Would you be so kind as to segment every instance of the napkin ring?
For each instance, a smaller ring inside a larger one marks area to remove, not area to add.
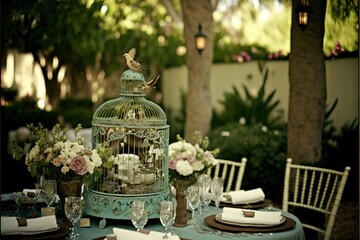
[[[253,211],[247,211],[243,210],[243,215],[246,217],[253,218],[255,216],[255,212]]]
[[[27,222],[26,218],[16,218],[18,223],[19,228],[20,227],[27,226]]]

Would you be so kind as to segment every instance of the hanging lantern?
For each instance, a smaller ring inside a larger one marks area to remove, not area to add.
[[[201,23],[199,23],[198,28],[198,30],[196,34],[195,35],[195,45],[198,52],[200,56],[202,52],[205,48],[206,46],[206,40],[207,36],[202,32],[202,28]]]
[[[297,23],[301,30],[304,31],[308,27],[310,15],[312,11],[311,7],[309,5],[308,0],[301,0],[299,5],[296,7]]]

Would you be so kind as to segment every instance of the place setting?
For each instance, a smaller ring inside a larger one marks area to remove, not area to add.
[[[45,180],[40,186],[37,182],[34,189],[25,189],[22,191],[1,195],[2,206],[5,205],[6,209],[2,209],[1,224],[1,237],[5,239],[26,239],[30,240],[53,239],[64,237],[69,233],[69,226],[68,226],[57,219],[56,214],[57,209],[55,205],[58,205],[58,197],[56,189],[56,181]]]
[[[283,215],[281,211],[265,211],[259,210],[247,209],[224,207],[222,210],[222,212],[208,216],[204,218],[204,222],[208,225],[212,227],[223,231],[238,232],[260,233],[263,232],[275,232],[282,231],[290,229],[295,226],[296,222],[294,220]]]

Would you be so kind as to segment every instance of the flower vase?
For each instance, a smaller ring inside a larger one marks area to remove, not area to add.
[[[75,197],[81,197],[81,189],[83,182],[82,180],[72,180],[66,181],[60,180],[58,181],[57,192],[58,194],[61,202],[63,213],[63,221],[66,225],[71,226],[71,222],[70,221],[66,216],[64,206],[65,208],[65,198],[68,197],[74,196]]]
[[[191,185],[194,181],[187,181],[179,180],[175,182],[176,195],[176,199],[177,203],[176,208],[176,216],[174,226],[179,227],[186,227],[187,225],[187,221],[191,218],[191,214],[187,209],[187,203],[185,191],[187,187]]]

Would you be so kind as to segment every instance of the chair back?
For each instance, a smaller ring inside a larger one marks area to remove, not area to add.
[[[299,208],[303,208],[322,213],[325,217],[325,225],[318,225],[302,222],[303,227],[310,229],[323,234],[325,240],[329,240],[331,235],[332,230],[337,212],[350,169],[351,168],[347,166],[343,172],[330,169],[309,166],[292,164],[292,159],[288,158],[287,161],[285,173],[282,209],[287,212],[290,205]]]
[[[208,170],[207,174],[211,176],[212,177],[216,177],[214,176],[221,177],[224,181],[224,192],[235,191],[236,191],[240,190],[244,173],[246,165],[247,159],[242,157],[241,162],[237,162],[229,160],[221,159],[217,159],[218,163],[216,166]]]

